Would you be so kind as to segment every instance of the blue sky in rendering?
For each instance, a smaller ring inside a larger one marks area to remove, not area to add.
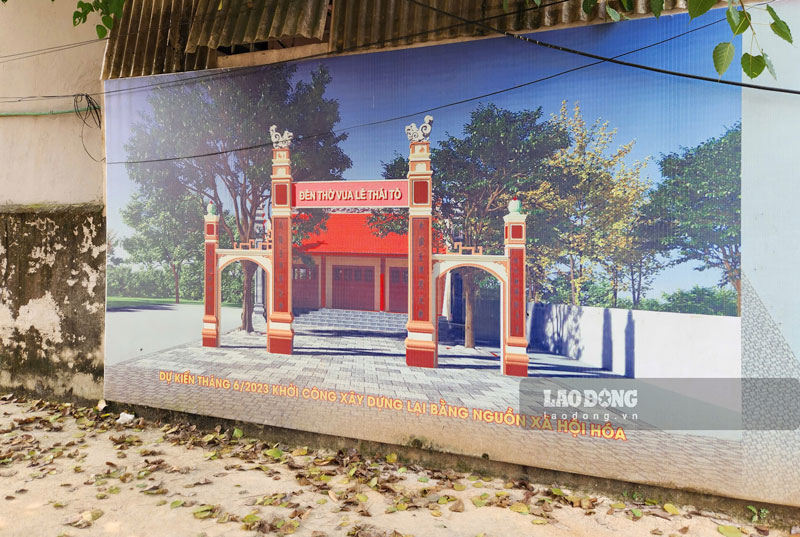
[[[409,146],[403,128],[410,122],[421,123],[426,110],[539,79],[597,61],[508,38],[490,38],[471,42],[347,56],[299,63],[295,79],[308,81],[310,72],[324,62],[332,77],[325,96],[339,101],[341,120],[337,127],[349,135],[341,147],[354,163],[344,174],[347,179],[379,179],[383,162],[392,159],[395,153],[406,154]],[[661,180],[657,162],[659,155],[693,146],[721,133],[741,119],[741,89],[603,63],[521,88],[433,111],[434,125],[431,140],[433,148],[449,133],[459,137],[472,109],[489,102],[513,111],[542,107],[545,119],[558,112],[561,102],[579,103],[587,123],[599,118],[617,129],[616,145],[637,141],[628,161],[651,159],[643,175],[655,184]],[[730,30],[720,9],[694,21],[679,15],[531,34],[536,39],[610,57],[698,28],[692,33],[620,58],[635,63],[716,78],[710,54],[716,44],[730,39]],[[154,88],[109,94],[106,98],[108,173],[108,209],[109,229],[123,236],[130,234],[119,214],[134,190],[124,165],[112,163],[127,160],[123,145],[139,112],[148,108],[146,97]],[[717,271],[696,272],[689,263],[662,271],[648,297],[696,285],[716,285],[720,275]],[[153,84],[157,81],[196,77],[197,73],[108,81],[107,91]],[[264,118],[264,141],[270,124],[277,123],[280,130],[293,128],[276,118]],[[724,78],[739,81],[738,57]],[[248,76],[268,76],[268,67],[251,71]],[[400,116],[409,116],[375,125],[361,126]],[[175,156],[167,146],[162,156]],[[717,20],[723,21],[705,28],[698,27]]]

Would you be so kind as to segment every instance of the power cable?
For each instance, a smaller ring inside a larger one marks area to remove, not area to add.
[[[101,43],[107,41],[109,38],[102,38],[64,44],[22,52],[4,55],[0,55],[0,64],[2,64],[21,59],[25,59],[51,53],[96,43]]]
[[[89,151],[85,144],[84,133],[85,127],[96,128],[100,128],[102,123],[100,107],[96,100],[92,96],[85,94],[78,94],[74,96],[73,106],[75,115],[82,121],[80,136],[83,148],[87,155],[94,161],[99,163],[105,160],[105,158],[99,159],[95,158]]]
[[[418,0],[407,0],[409,3],[423,7],[440,14],[448,16],[466,23],[477,25],[501,35],[546,48],[601,61],[662,74],[695,80],[744,88],[796,95],[800,95],[800,90],[785,88],[778,88],[743,82],[731,81],[665,69],[619,60],[613,57],[608,57],[542,41],[496,28],[479,21],[470,21],[460,16],[426,4]]]

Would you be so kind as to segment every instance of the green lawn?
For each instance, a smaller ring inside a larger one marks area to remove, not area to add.
[[[109,310],[123,308],[128,308],[159,304],[174,304],[174,298],[151,298],[129,297],[120,297],[108,296],[106,303],[106,309]],[[195,300],[181,299],[181,304],[202,304],[203,300]],[[226,307],[241,307],[241,304],[225,302],[222,305]]]

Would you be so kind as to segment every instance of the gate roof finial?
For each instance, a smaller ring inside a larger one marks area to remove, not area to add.
[[[432,129],[433,120],[433,116],[427,114],[424,118],[424,123],[418,128],[415,123],[411,123],[410,125],[406,126],[405,131],[410,142],[419,142],[428,140]]]
[[[276,125],[272,125],[269,129],[272,142],[274,148],[288,148],[293,140],[293,133],[289,132],[288,130],[284,130],[283,134],[279,133]]]

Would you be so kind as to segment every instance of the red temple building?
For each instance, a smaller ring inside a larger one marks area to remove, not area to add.
[[[369,213],[334,213],[329,215],[325,231],[308,237],[299,248],[295,248],[293,268],[293,307],[298,310],[326,308],[404,313],[408,312],[408,234],[389,233],[386,237],[378,237],[368,223]]]

